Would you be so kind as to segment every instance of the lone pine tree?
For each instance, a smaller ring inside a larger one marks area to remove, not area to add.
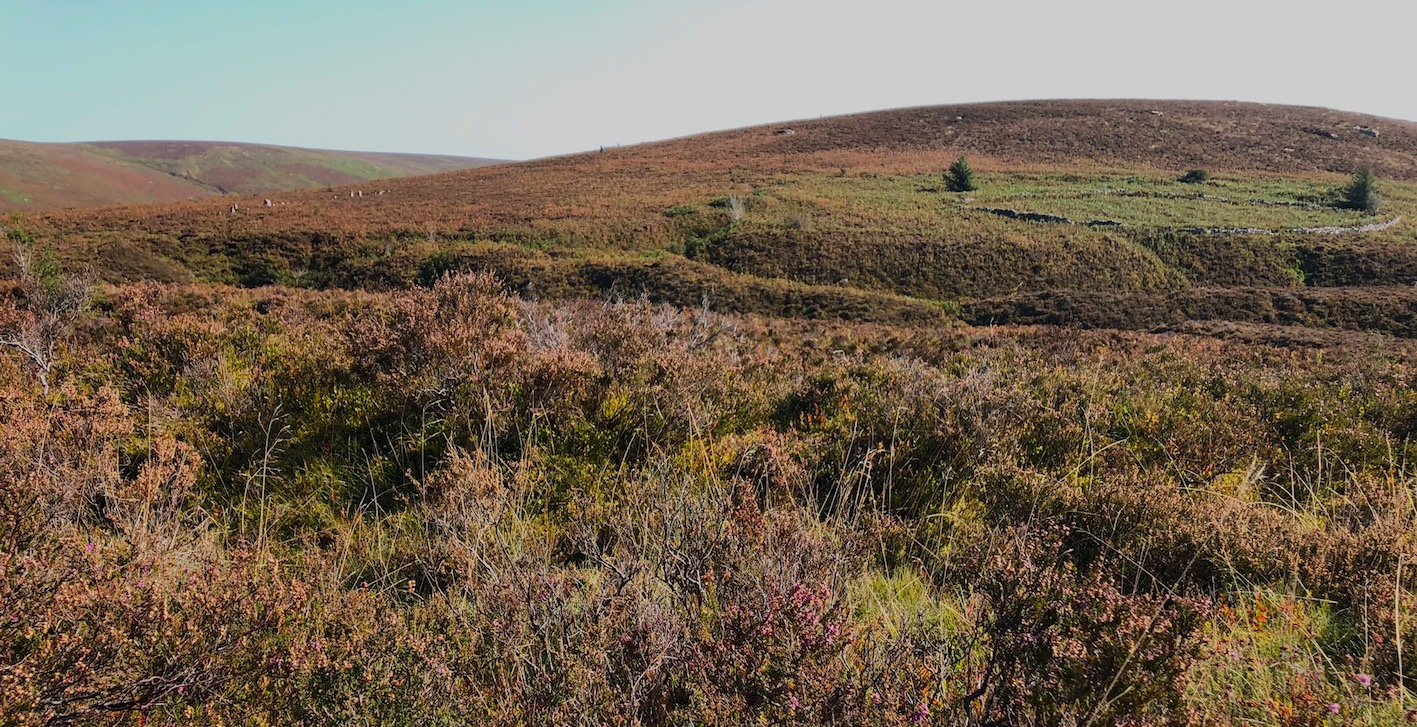
[[[945,175],[945,180],[948,190],[952,192],[962,192],[975,191],[977,187],[974,180],[974,174],[966,157],[962,155],[952,164]]]

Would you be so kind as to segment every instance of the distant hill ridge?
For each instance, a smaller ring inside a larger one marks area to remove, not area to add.
[[[488,270],[516,291],[538,298],[622,297],[777,316],[908,322],[951,320],[1148,328],[1211,320],[1345,328],[1417,336],[1417,123],[1325,109],[1226,102],[1111,100],[1014,102],[914,108],[770,124],[558,157],[329,189],[320,188],[270,194],[271,206],[216,199],[37,213],[15,223],[40,239],[53,240],[74,261],[94,262],[106,279],[377,289],[429,283],[448,270]],[[1381,216],[1336,208],[1331,200],[1359,164],[1372,164],[1384,199]],[[939,175],[964,153],[980,175],[978,192],[949,194]],[[1212,173],[1202,187],[1178,181],[1192,167]],[[1110,226],[1065,225],[1033,220],[1113,220]]]
[[[185,141],[115,141],[84,143],[38,143],[0,140],[0,212],[40,211],[56,208],[175,201],[231,194],[261,194],[459,170],[497,163],[497,160],[439,155],[337,151],[240,143]]]
[[[914,107],[763,125],[691,136],[614,151],[644,158],[669,157],[722,160],[734,164],[753,159],[757,166],[787,159],[792,167],[838,165],[866,154],[897,167],[913,155],[944,152],[980,155],[1015,165],[1084,163],[1180,170],[1196,167],[1218,170],[1285,173],[1350,172],[1356,159],[1374,164],[1385,177],[1417,181],[1417,123],[1325,108],[1221,101],[1134,100],[1048,100]]]

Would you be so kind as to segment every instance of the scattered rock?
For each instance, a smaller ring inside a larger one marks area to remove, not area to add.
[[[1352,227],[1327,227],[1305,228],[1294,228],[1290,232],[1306,234],[1342,234],[1376,232],[1385,230],[1399,224],[1402,220],[1401,215],[1387,221]]]
[[[1293,228],[1278,230],[1262,228],[1235,228],[1189,227],[1162,228],[1186,234],[1202,236],[1237,235],[1274,235],[1282,233],[1335,235],[1342,234],[1355,234],[1384,231],[1402,222],[1401,215],[1390,220],[1358,226]],[[1019,211],[1005,208],[975,208],[981,211],[1020,221],[1074,225],[1097,228],[1120,228],[1127,227],[1123,223],[1111,220],[1096,220],[1077,222],[1063,216],[1043,213]],[[1276,202],[1275,205],[1301,205],[1305,203],[1284,203]]]
[[[778,136],[790,136],[796,133],[794,129],[790,128],[784,128],[776,132]]]
[[[1359,133],[1372,138],[1378,138],[1380,135],[1377,129],[1364,126],[1359,126],[1355,128]]]
[[[1276,233],[1274,231],[1262,228],[1221,228],[1192,227],[1188,228],[1178,228],[1176,231],[1187,234],[1206,236],[1227,235],[1271,235]]]

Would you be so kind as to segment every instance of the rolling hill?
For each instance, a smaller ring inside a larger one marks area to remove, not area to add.
[[[60,208],[184,200],[230,194],[257,194],[458,170],[496,163],[492,160],[450,156],[331,151],[253,144],[177,141],[125,141],[66,144],[36,143],[0,140],[0,212],[23,212]]]
[[[0,283],[0,724],[334,723],[564,725],[1388,725],[1417,720],[1417,579],[1417,125],[1333,111],[1226,103],[1088,101],[920,108],[756,127],[594,153],[333,188],[9,215],[0,220],[19,253]],[[1341,190],[1361,163],[1374,166],[1381,205],[1348,205]],[[953,193],[941,173],[966,154],[978,189]]]
[[[1223,102],[1054,101],[915,108],[748,128],[584,154],[390,181],[373,191],[350,187],[279,193],[270,207],[222,199],[39,214],[24,222],[36,232],[62,240],[79,256],[98,261],[110,277],[380,288],[431,280],[444,269],[492,268],[520,290],[548,296],[642,295],[674,303],[795,316],[907,320],[1015,321],[1143,329],[1209,319],[1375,329],[1416,336],[1417,228],[1398,219],[1417,213],[1417,124],[1329,110]],[[1357,165],[1373,164],[1388,200],[1380,216],[1337,209],[1332,193]],[[944,191],[939,175],[960,154],[969,154],[982,179],[979,192],[963,196]],[[1214,175],[1205,185],[1181,184],[1180,173],[1201,166]]]

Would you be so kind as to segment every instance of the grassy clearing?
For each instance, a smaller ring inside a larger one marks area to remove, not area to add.
[[[1311,180],[1289,179],[1213,179],[1202,184],[1184,184],[1172,178],[1150,178],[1134,175],[1086,178],[1075,175],[1011,176],[996,178],[994,188],[977,196],[976,206],[992,206],[1064,216],[1078,221],[1109,220],[1132,226],[1283,229],[1328,226],[1355,226],[1390,217],[1372,216],[1348,210],[1335,209],[1334,185]],[[1389,204],[1389,210],[1405,209],[1412,197],[1412,185],[1404,185],[1396,204]],[[1318,205],[1313,207],[1287,205]]]
[[[796,229],[804,227],[828,233],[923,235],[945,238],[999,230],[1007,225],[971,215],[969,209],[995,207],[1062,216],[1078,221],[1110,220],[1136,227],[1197,227],[1282,229],[1325,226],[1354,226],[1402,214],[1417,202],[1417,185],[1392,183],[1384,185],[1388,203],[1379,217],[1334,208],[1334,189],[1343,182],[1295,178],[1214,179],[1203,184],[1184,184],[1172,178],[1049,172],[980,174],[980,190],[965,194],[946,193],[939,177],[847,177],[781,175],[752,200],[748,222],[769,229]],[[1199,195],[1225,199],[1198,199]],[[1285,205],[1320,205],[1315,208]]]

